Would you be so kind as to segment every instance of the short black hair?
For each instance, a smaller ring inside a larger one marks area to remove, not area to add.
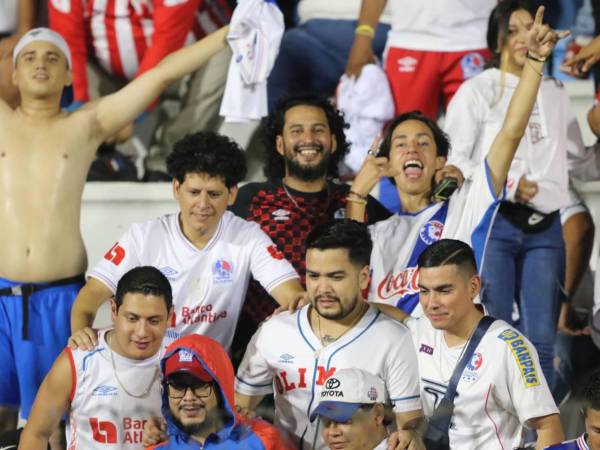
[[[439,126],[436,122],[417,110],[414,111],[403,113],[397,116],[388,126],[379,150],[378,156],[382,156],[389,157],[391,146],[392,135],[395,129],[402,123],[406,121],[413,120],[419,121],[425,124],[432,132],[435,144],[436,144],[436,155],[438,156],[447,157],[450,149],[450,141],[448,136]]]
[[[181,140],[176,143],[172,152],[166,159],[168,173],[180,183],[184,182],[187,173],[199,173],[222,179],[227,188],[232,188],[245,179],[247,168],[244,153],[237,143],[228,137],[209,131],[204,131],[184,136]]]
[[[278,153],[276,143],[277,136],[282,135],[285,122],[285,115],[288,110],[296,106],[312,106],[323,110],[326,116],[331,133],[336,137],[337,149],[331,156],[327,174],[330,179],[339,177],[338,166],[349,151],[350,144],[346,139],[344,130],[350,127],[344,120],[343,113],[334,107],[330,101],[323,97],[307,94],[297,94],[285,98],[278,102],[275,108],[269,115],[262,129],[262,137],[265,150],[266,161],[264,172],[267,179],[274,181],[282,179],[285,175],[285,166],[284,157]]]
[[[486,38],[488,48],[492,54],[492,58],[486,63],[486,68],[492,67],[499,68],[501,60],[501,52],[507,40],[508,36],[509,24],[512,13],[518,10],[527,10],[533,17],[535,13],[532,5],[529,0],[503,0],[493,9],[489,17],[488,22],[487,34]]]
[[[584,413],[587,414],[587,409],[589,408],[600,411],[600,369],[596,369],[584,378],[577,392],[576,397],[582,401]]]
[[[370,264],[370,257],[373,245],[370,234],[365,224],[349,219],[339,219],[326,224],[322,224],[315,227],[309,234],[306,239],[306,250],[313,249],[324,250],[333,249],[348,249],[350,261],[354,264],[361,267]]]
[[[449,265],[455,265],[470,275],[477,274],[477,266],[473,250],[469,245],[461,241],[453,239],[441,239],[426,248],[420,255],[418,259],[418,264],[419,268],[428,268],[439,267]]]
[[[172,289],[169,280],[156,268],[152,266],[139,266],[130,270],[123,275],[118,282],[115,297],[116,307],[117,311],[123,303],[124,296],[129,293],[140,293],[144,295],[151,295],[164,298],[166,308],[169,312],[173,304]]]

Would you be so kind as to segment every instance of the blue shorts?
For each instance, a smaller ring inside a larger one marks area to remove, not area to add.
[[[26,419],[30,412],[38,389],[56,358],[64,348],[70,335],[70,315],[72,305],[85,279],[81,276],[49,283],[30,283],[36,291],[28,295],[28,304],[24,315],[24,299],[22,295],[0,295],[0,405],[10,407],[21,408],[21,416]],[[26,284],[0,278],[0,290]]]

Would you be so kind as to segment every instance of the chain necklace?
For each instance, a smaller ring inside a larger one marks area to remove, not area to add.
[[[284,191],[287,197],[292,203],[296,209],[305,215],[310,219],[314,219],[316,216],[308,213],[308,208],[304,208],[300,207],[300,206],[296,200],[289,191],[283,180],[282,180],[281,184]],[[331,197],[330,186],[328,182],[326,183],[327,191],[327,198],[326,202],[325,207],[323,211],[327,212],[329,208],[331,201]],[[316,215],[322,215],[322,212],[320,212]]]
[[[144,391],[140,394],[135,394],[126,389],[124,385],[121,381],[118,375],[115,362],[114,356],[114,352],[112,348],[112,334],[110,334],[108,344],[110,351],[111,360],[113,372],[116,379],[119,385],[124,392],[128,395],[134,398],[145,398],[150,391],[154,383],[157,379],[159,373],[159,369],[160,368],[156,367],[154,373],[150,382]]]
[[[363,316],[365,305],[362,300],[358,300],[362,302],[361,309],[357,316],[351,323],[346,330],[345,330],[337,336],[333,337],[328,335],[323,336],[321,330],[320,314],[315,310],[317,317],[317,322],[319,339],[323,347],[325,347],[334,342],[338,340],[353,328]]]

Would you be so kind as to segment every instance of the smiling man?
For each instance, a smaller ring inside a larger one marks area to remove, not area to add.
[[[294,95],[281,101],[269,116],[263,131],[266,159],[265,173],[268,181],[257,183],[248,183],[242,187],[231,210],[240,217],[258,223],[297,271],[303,284],[305,276],[305,239],[314,227],[345,216],[346,198],[350,186],[333,181],[338,177],[338,166],[348,151],[349,145],[344,134],[345,122],[342,114],[325,98],[307,95]],[[277,304],[256,282],[251,282],[240,322],[233,348],[243,352],[250,338],[261,322],[272,313]],[[368,196],[364,220],[371,223],[388,218],[391,214],[375,199]]]
[[[177,143],[167,162],[168,171],[173,177],[173,191],[181,212],[133,225],[107,253],[97,266],[88,273],[88,280],[75,301],[72,314],[72,328],[77,331],[69,341],[70,345],[88,348],[96,344],[95,332],[90,327],[101,304],[113,295],[116,282],[123,272],[136,265],[151,264],[159,268],[172,282],[174,294],[174,314],[170,324],[182,335],[196,333],[210,336],[229,349],[251,274],[280,304],[286,306],[304,294],[296,273],[266,234],[257,225],[239,218],[225,210],[234,202],[237,192],[237,184],[245,177],[246,169],[243,151],[229,138],[210,132],[191,134]]]
[[[33,405],[31,414],[20,439],[19,450],[45,450],[50,436],[64,416],[68,412],[67,447],[72,450],[101,448],[105,445],[124,450],[139,450],[143,449],[141,431],[143,422],[160,411],[160,399],[159,364],[161,355],[173,337],[165,337],[172,308],[172,292],[168,279],[154,267],[138,267],[128,272],[119,280],[112,306],[113,327],[99,331],[99,346],[92,351],[66,349],[57,359],[40,388]]]
[[[538,355],[533,345],[518,331],[502,320],[496,320],[486,332],[474,351],[459,379],[449,434],[450,448],[458,450],[484,449],[489,450],[523,447],[523,427],[534,428],[538,434],[536,450],[560,442],[564,437],[557,408],[540,367]],[[478,275],[473,251],[466,243],[451,239],[443,239],[426,248],[418,259],[420,301],[425,317],[409,318],[405,321],[411,332],[419,364],[421,398],[425,415],[429,418],[445,394],[455,368],[463,353],[468,342],[484,314],[474,302],[481,288],[481,281]]]
[[[234,404],[234,371],[228,355],[220,344],[207,336],[191,335],[175,340],[167,349],[161,364],[163,373],[162,410],[167,423],[167,440],[149,449],[184,450],[288,450],[292,449],[273,426],[260,419],[243,418],[236,412]]]

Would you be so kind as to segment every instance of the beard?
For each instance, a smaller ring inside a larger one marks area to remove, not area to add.
[[[303,165],[297,161],[296,155],[302,146],[296,144],[291,152],[286,149],[284,159],[287,172],[290,176],[306,182],[315,181],[326,176],[329,166],[331,158],[331,151],[324,149],[323,145],[317,144],[317,152],[321,154],[321,160],[315,165]]]

